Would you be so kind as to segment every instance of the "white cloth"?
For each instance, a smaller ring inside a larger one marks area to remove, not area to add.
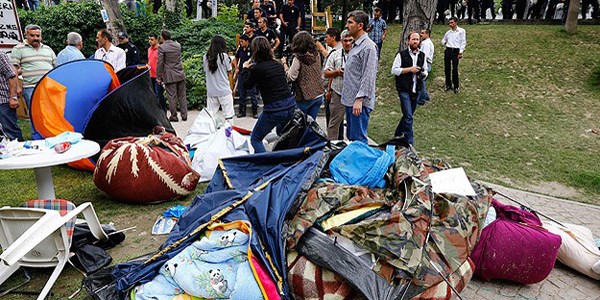
[[[427,39],[422,41],[421,43],[420,50],[424,53],[426,57],[427,63],[431,65],[433,61],[434,51],[434,45],[430,38]]]
[[[457,48],[459,49],[459,53],[463,53],[463,52],[466,47],[466,32],[464,29],[457,26],[455,31],[451,29],[447,31],[442,39],[442,45],[445,45],[446,47],[453,48]]]
[[[233,97],[231,93],[227,94],[229,95],[214,97],[207,97],[207,109],[211,114],[215,115],[221,106],[224,115],[226,119],[231,119],[235,116],[233,102]]]
[[[96,50],[94,57],[96,59],[105,61],[110,63],[113,67],[115,72],[117,72],[122,69],[126,67],[126,54],[124,50],[115,46],[112,43],[107,52],[103,47]]]

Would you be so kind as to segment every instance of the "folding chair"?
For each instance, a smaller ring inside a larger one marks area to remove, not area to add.
[[[56,267],[37,298],[39,300],[44,299],[57,279],[68,260],[72,233],[77,215],[82,214],[87,222],[94,236],[98,239],[104,241],[108,240],[108,236],[102,229],[91,203],[87,202],[77,207],[67,200],[41,200],[34,202],[28,202],[29,206],[59,207],[63,209],[63,217],[59,211],[52,209],[21,207],[0,207],[0,245],[3,251],[0,257],[0,285],[21,267]]]

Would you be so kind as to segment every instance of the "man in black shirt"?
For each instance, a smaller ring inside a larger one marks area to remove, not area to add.
[[[281,39],[284,43],[287,35],[289,45],[291,42],[296,33],[298,32],[301,21],[300,15],[300,11],[298,7],[294,5],[294,0],[288,0],[288,4],[283,6],[280,13],[280,18],[282,23],[281,34]]]
[[[126,55],[126,66],[135,65],[137,65],[141,63],[138,49],[137,48],[134,44],[129,41],[129,38],[127,34],[121,31],[118,35],[119,44],[117,46],[125,51]]]
[[[256,35],[259,36],[263,36],[267,38],[271,45],[273,50],[277,49],[280,43],[279,39],[276,34],[273,30],[267,27],[267,18],[262,17],[264,18],[259,19],[258,22],[258,30],[256,31]]]
[[[255,13],[255,9],[260,9],[260,17],[266,16],[267,14],[267,12],[263,9],[262,9],[260,4],[260,0],[253,0],[252,4],[252,8],[247,12],[246,16],[246,20],[252,21],[252,22],[256,23],[257,19]]]
[[[266,13],[267,14],[263,16],[268,18],[268,24],[269,28],[275,28],[276,24],[275,25],[275,21],[277,18],[276,8],[274,6],[270,1],[271,0],[264,0],[263,4],[259,5]]]

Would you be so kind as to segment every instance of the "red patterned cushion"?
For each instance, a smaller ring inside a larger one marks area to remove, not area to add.
[[[153,203],[171,200],[178,197],[187,195],[194,191],[200,178],[199,174],[192,169],[189,154],[181,139],[170,133],[161,134],[142,138],[127,137],[111,140],[102,150],[94,172],[94,181],[97,187],[113,199],[127,202],[142,203]]]

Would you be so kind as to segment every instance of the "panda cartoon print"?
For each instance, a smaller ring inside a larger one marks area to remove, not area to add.
[[[220,269],[212,269],[210,270],[209,271],[209,275],[211,287],[219,293],[224,294],[227,290],[227,286],[228,284],[221,272]]]
[[[237,231],[230,230],[225,233],[220,237],[219,242],[220,246],[227,247],[233,245],[235,239],[237,234]]]

